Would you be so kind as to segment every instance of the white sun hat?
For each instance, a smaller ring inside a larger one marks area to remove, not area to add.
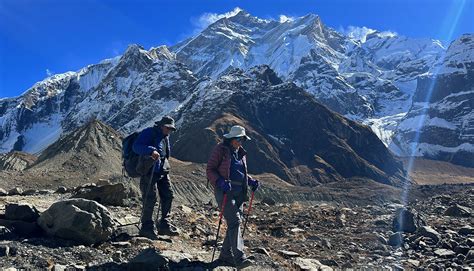
[[[245,128],[239,125],[234,125],[236,126],[232,126],[230,132],[226,134],[224,134],[224,137],[229,139],[232,138],[246,137],[247,141],[248,140],[252,139],[246,135]]]

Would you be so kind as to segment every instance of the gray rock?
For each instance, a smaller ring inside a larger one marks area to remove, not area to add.
[[[156,248],[147,248],[141,252],[131,260],[130,260],[126,268],[130,271],[138,271],[159,270],[167,270],[169,262],[167,258],[163,257]]]
[[[59,186],[55,192],[55,193],[59,194],[63,194],[68,192],[68,189],[67,188],[63,186]]]
[[[0,226],[0,240],[6,240],[10,239],[14,237],[14,235],[9,228],[8,228],[4,226]]]
[[[428,226],[423,226],[419,228],[418,227],[417,234],[420,236],[427,237],[431,239],[436,243],[440,241],[441,237],[441,236],[437,231],[432,228]]]
[[[396,232],[389,236],[388,244],[393,247],[398,247],[402,245],[403,243],[403,236],[401,232]]]
[[[474,234],[474,227],[470,226],[471,225],[466,225],[459,229],[458,233],[462,235],[469,235]]]
[[[42,229],[40,228],[36,222],[29,222],[18,220],[12,220],[0,219],[0,226],[3,226],[7,228],[13,233],[19,236],[26,237],[34,237],[41,236],[43,233]]]
[[[110,184],[99,186],[90,186],[81,188],[77,190],[72,196],[72,198],[82,198],[96,201],[101,204],[107,205],[120,206],[128,206],[132,203],[133,199],[140,197],[140,193],[136,187],[131,183],[122,183]]]
[[[8,194],[9,196],[22,195],[23,191],[21,188],[17,187],[14,188],[8,191]]]
[[[264,248],[263,247],[259,247],[255,249],[254,252],[256,253],[263,254],[269,257],[270,257],[270,255],[268,251]]]
[[[161,255],[169,260],[171,262],[184,264],[182,263],[190,263],[193,258],[192,254],[184,253],[170,250],[166,250],[161,252]]]
[[[457,204],[455,204],[451,206],[444,212],[445,217],[446,216],[459,217],[470,217],[472,213],[472,211],[470,208]]]
[[[265,196],[261,202],[262,203],[267,204],[271,206],[276,204],[276,201],[272,198],[267,196],[266,198]]]
[[[434,254],[440,257],[453,257],[457,254],[453,251],[448,249],[436,249],[434,252]]]
[[[308,271],[319,270],[325,270],[330,271],[328,270],[333,270],[332,268],[323,264],[317,260],[313,259],[298,257],[293,262],[293,267],[295,268],[294,270]]]
[[[295,252],[292,251],[282,250],[277,251],[284,257],[286,258],[297,257],[299,256],[299,254]]]
[[[467,254],[464,260],[464,263],[468,264],[473,263],[474,263],[474,251],[472,248]]]
[[[22,194],[22,195],[27,196],[35,195],[39,193],[39,191],[35,189],[29,189],[25,191]]]
[[[34,222],[39,218],[40,214],[40,212],[33,205],[26,203],[10,203],[6,205],[5,210],[5,218],[8,220],[17,220],[29,222]]]
[[[467,246],[464,246],[460,245],[456,247],[452,250],[458,254],[467,255],[467,254],[470,250],[471,249]]]
[[[71,199],[56,202],[52,205],[44,212],[43,212],[37,222],[45,232],[49,235],[71,240],[86,244],[93,244],[105,241],[110,237],[114,230],[114,222],[108,210],[103,206],[94,201],[83,199]]]
[[[7,196],[8,194],[9,193],[5,190],[1,188],[0,189],[0,196]]]
[[[413,233],[420,227],[424,225],[425,225],[425,223],[422,217],[418,214],[412,211],[402,207],[402,208],[397,209],[395,216],[392,223],[392,230],[395,232],[401,231],[402,232],[406,232]]]
[[[10,256],[10,249],[8,245],[4,244],[0,244],[0,257],[6,257]]]

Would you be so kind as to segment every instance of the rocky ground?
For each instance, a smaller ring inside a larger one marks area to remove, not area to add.
[[[394,201],[372,204],[365,202],[358,203],[352,200],[350,204],[332,201],[312,201],[289,203],[276,203],[270,198],[259,199],[255,202],[246,235],[246,250],[258,265],[247,270],[323,270],[352,268],[419,269],[428,268],[442,270],[449,268],[456,270],[469,270],[474,268],[474,234],[472,209],[474,205],[474,185],[438,185],[434,186],[413,187],[412,193],[419,195],[406,206]],[[23,191],[21,195],[14,195],[13,189],[8,195],[0,196],[0,206],[4,206],[0,222],[0,239],[6,239],[0,242],[0,266],[4,269],[10,268],[36,270],[144,270],[148,267],[166,266],[171,269],[178,270],[233,269],[229,267],[216,267],[209,263],[212,255],[212,242],[216,232],[218,211],[213,203],[205,204],[175,204],[173,222],[182,230],[179,237],[162,236],[160,240],[154,241],[136,236],[137,229],[134,225],[120,226],[138,221],[140,209],[136,201],[119,202],[108,199],[100,199],[105,205],[114,221],[115,230],[107,241],[92,245],[81,242],[46,236],[41,230],[35,232],[26,226],[7,224],[12,219],[7,210],[12,203],[28,203],[34,212],[15,209],[13,219],[35,221],[40,214],[45,212],[53,202],[66,199],[72,196],[97,197],[97,193],[110,193],[111,189],[118,189],[103,181],[98,190],[90,185],[74,191],[63,187],[55,191]],[[32,218],[24,214],[36,213]],[[121,197],[134,194],[130,191]],[[399,221],[401,217],[403,221],[401,227]]]

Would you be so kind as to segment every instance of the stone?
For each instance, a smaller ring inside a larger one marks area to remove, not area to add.
[[[14,238],[14,234],[12,233],[10,229],[4,226],[0,226],[0,240],[7,240],[13,238]]]
[[[419,236],[422,236],[427,237],[433,240],[435,244],[436,243],[439,242],[441,238],[441,236],[437,231],[432,228],[428,226],[423,226],[419,228],[418,228],[417,232]]]
[[[470,226],[471,225],[466,225],[459,229],[458,233],[462,235],[469,235],[474,234],[474,227]]]
[[[256,253],[263,254],[269,257],[270,257],[270,255],[268,251],[264,248],[263,247],[259,247],[255,249],[254,252]]]
[[[56,202],[49,207],[45,212],[43,212],[38,220],[40,227],[49,235],[65,239],[72,240],[85,244],[95,244],[108,240],[113,233],[115,225],[112,217],[107,208],[94,201],[83,199],[70,199]]]
[[[5,190],[1,188],[0,189],[0,196],[3,196],[1,197],[6,196],[8,195],[8,192]]]
[[[23,191],[21,188],[17,187],[14,188],[8,191],[8,194],[9,196],[22,195]]]
[[[472,213],[472,211],[470,208],[457,204],[455,204],[451,206],[444,212],[445,217],[446,216],[459,217],[470,217]]]
[[[89,186],[80,188],[76,190],[72,196],[72,198],[82,198],[96,201],[101,204],[105,205],[120,206],[130,206],[133,201],[140,196],[140,193],[136,187],[131,183],[118,183],[99,186]]]
[[[193,212],[193,211],[190,207],[183,205],[181,205],[177,207],[184,213],[187,214],[192,214]]]
[[[52,271],[65,271],[67,270],[67,266],[58,264],[55,264],[52,269]]]
[[[147,248],[139,253],[139,254],[129,261],[127,268],[130,271],[136,271],[167,270],[169,262],[167,258],[163,257],[160,253],[156,248]]]
[[[467,246],[464,246],[460,245],[456,247],[452,250],[458,254],[467,255],[467,254],[470,250],[471,249]]]
[[[122,252],[120,251],[115,251],[112,255],[112,260],[115,262],[122,262],[123,258],[122,260]]]
[[[4,244],[0,244],[0,257],[6,257],[10,256],[10,250],[9,246]]]
[[[271,236],[278,237],[284,237],[286,235],[283,227],[282,226],[278,226],[276,227],[270,228],[270,232]]]
[[[35,195],[39,193],[39,191],[35,189],[30,189],[25,191],[21,194],[25,196],[30,196]]]
[[[474,251],[472,248],[467,254],[464,260],[464,263],[468,264],[473,263],[474,263]]]
[[[56,190],[55,193],[59,194],[63,194],[68,192],[68,189],[67,188],[63,186],[59,186]]]
[[[8,220],[18,220],[28,222],[34,222],[39,218],[40,214],[40,212],[33,205],[26,203],[10,203],[6,205],[5,210],[5,218]]]
[[[286,258],[297,257],[299,256],[299,254],[295,252],[292,251],[282,250],[277,251],[284,257]]]
[[[7,228],[13,233],[19,236],[28,238],[31,237],[37,237],[42,235],[43,233],[42,229],[40,228],[36,222],[29,222],[18,220],[12,220],[0,219],[0,226],[3,226]]]
[[[271,206],[276,204],[276,202],[273,198],[266,196],[268,197],[264,197],[262,201],[261,202],[261,203],[266,204]]]
[[[306,258],[298,257],[293,262],[293,266],[295,269],[293,270],[310,271],[316,271],[320,270],[325,271],[333,270],[332,268],[323,264],[317,260],[315,259]]]
[[[162,256],[167,258],[170,262],[179,263],[190,263],[193,257],[191,254],[180,252],[169,250],[165,250],[160,253]]]
[[[418,228],[419,227],[420,227],[426,224],[425,223],[423,219],[419,214],[415,213],[412,211],[402,207],[402,208],[397,209],[395,216],[392,223],[392,230],[395,232],[401,231],[402,232],[414,233]]]
[[[434,254],[440,257],[453,257],[457,254],[453,251],[448,249],[436,249],[434,252]]]
[[[398,247],[402,245],[403,243],[403,236],[401,232],[396,232],[389,236],[388,244],[393,247]]]

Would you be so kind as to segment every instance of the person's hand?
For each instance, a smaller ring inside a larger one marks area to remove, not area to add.
[[[252,191],[256,191],[259,187],[260,185],[258,180],[249,178],[248,181],[248,185],[251,187]]]
[[[152,159],[156,161],[157,160],[160,158],[160,154],[155,150],[156,151],[153,151],[151,155]]]
[[[225,193],[231,190],[231,185],[230,181],[228,181],[223,178],[219,178],[217,182],[218,187]]]

